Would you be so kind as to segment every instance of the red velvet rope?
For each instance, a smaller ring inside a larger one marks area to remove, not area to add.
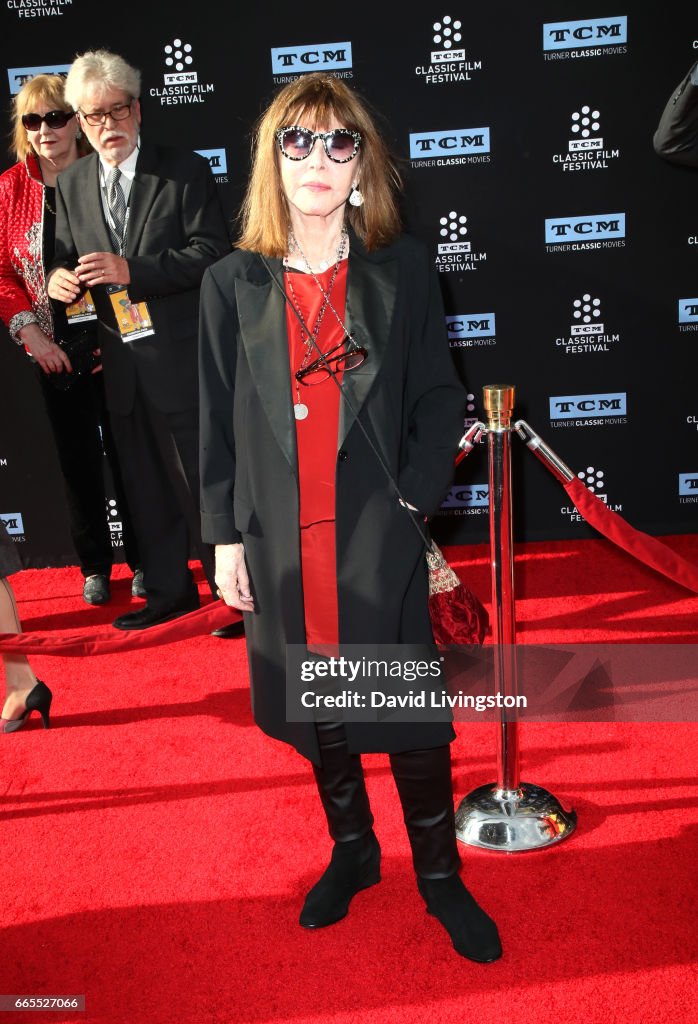
[[[563,485],[582,517],[598,531],[618,546],[640,561],[695,593],[698,593],[698,568],[673,551],[661,541],[632,527],[620,516],[611,510],[576,477]]]
[[[213,629],[239,621],[242,617],[241,613],[217,600],[167,622],[141,630],[122,631],[114,628],[96,633],[75,633],[58,637],[53,632],[43,633],[0,634],[0,654],[40,654],[64,657],[110,654],[158,646],[187,639],[208,633]]]

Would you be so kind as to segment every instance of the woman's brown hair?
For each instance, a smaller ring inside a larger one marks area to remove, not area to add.
[[[399,173],[366,103],[340,79],[325,73],[311,73],[298,78],[279,91],[258,122],[253,141],[252,170],[240,214],[241,230],[238,247],[273,257],[281,257],[287,250],[290,216],[279,169],[280,152],[275,134],[280,128],[300,123],[314,130],[327,127],[334,119],[343,127],[360,133],[362,138],[357,158],[357,176],[365,201],[358,207],[347,205],[347,220],[369,251],[388,244],[399,234],[401,225],[396,196],[401,185]]]

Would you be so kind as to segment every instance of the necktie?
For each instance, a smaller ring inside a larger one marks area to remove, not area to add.
[[[120,254],[122,249],[126,214],[126,205],[123,190],[120,182],[121,172],[118,168],[114,168],[110,171],[107,181],[107,198],[113,224],[109,226],[115,251]]]

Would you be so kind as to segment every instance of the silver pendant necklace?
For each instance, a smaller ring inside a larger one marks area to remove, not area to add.
[[[353,346],[357,344],[348,329],[332,303],[330,297],[331,288],[334,281],[334,276],[326,293],[322,283],[318,279],[302,250],[292,230],[289,234],[289,248],[297,249],[303,259],[306,269],[313,278],[322,294],[325,303],[330,309],[334,315],[337,322]],[[343,257],[345,249],[345,243],[348,242],[348,233],[344,227],[340,239],[340,243],[336,257],[338,261]]]
[[[328,306],[336,313],[330,301],[330,296],[348,240],[347,232],[344,228],[341,233],[336,253],[334,257],[335,265],[333,274],[326,292],[311,269],[293,233],[289,233],[289,250],[296,249],[301,255],[309,272],[318,285],[323,295],[323,302],[312,330],[305,343],[306,349],[299,370],[304,369],[316,347],[321,324]],[[299,421],[305,420],[309,414],[309,407],[300,399],[300,386],[297,378],[295,382],[296,392],[296,400],[293,407],[295,419]],[[293,289],[292,276],[289,272],[288,255],[284,259],[284,267],[286,271],[291,295],[297,312],[301,313],[300,305]],[[321,261],[326,263],[325,270],[331,265],[331,261]]]

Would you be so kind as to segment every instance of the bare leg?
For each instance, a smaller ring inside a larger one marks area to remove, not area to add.
[[[26,656],[18,654],[2,655],[6,682],[6,698],[2,712],[2,717],[9,720],[20,716],[25,709],[25,701],[28,694],[38,682]],[[13,591],[7,579],[3,576],[0,580],[0,632],[9,633],[22,633],[21,626]]]

